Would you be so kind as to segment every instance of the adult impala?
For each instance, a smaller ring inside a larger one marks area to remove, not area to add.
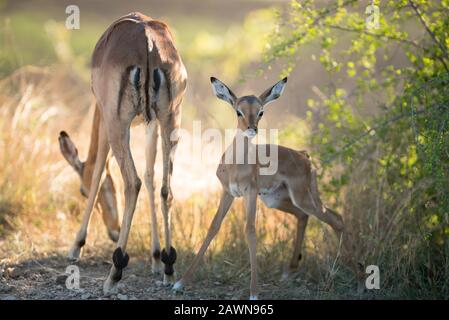
[[[286,77],[257,97],[253,95],[238,98],[226,85],[212,76],[211,81],[214,92],[217,97],[229,103],[234,109],[238,118],[238,125],[236,137],[223,155],[217,173],[223,189],[218,210],[212,222],[205,239],[198,253],[181,279],[174,285],[173,289],[178,290],[191,280],[193,274],[204,255],[210,243],[218,232],[222,222],[235,197],[244,197],[246,209],[246,236],[249,248],[251,271],[250,299],[257,299],[258,294],[256,250],[256,231],[255,226],[257,197],[260,196],[261,200],[269,207],[278,209],[296,216],[297,220],[297,230],[292,257],[289,266],[290,271],[296,269],[301,256],[301,249],[308,218],[312,215],[331,226],[340,237],[344,229],[342,217],[337,213],[323,206],[318,191],[316,173],[306,152],[275,145],[256,145],[251,143],[251,139],[257,134],[258,122],[262,118],[265,106],[279,97],[283,92],[287,79]],[[264,154],[270,156],[274,147],[277,152],[277,171],[261,173],[265,165],[260,162],[259,155]],[[251,161],[251,155],[255,155],[255,161]]]
[[[167,25],[162,22],[152,19],[140,13],[131,13],[117,20],[103,33],[94,50],[92,60],[92,90],[97,100],[88,161],[83,164],[79,159],[74,145],[66,133],[62,132],[59,139],[62,153],[82,178],[82,189],[88,192],[88,200],[81,226],[69,254],[70,259],[78,259],[86,238],[89,222],[110,148],[119,166],[124,183],[125,195],[125,205],[122,225],[119,232],[116,216],[115,191],[111,188],[109,172],[101,188],[100,203],[106,211],[109,233],[113,239],[117,238],[117,247],[113,254],[113,265],[103,288],[105,294],[116,291],[116,286],[129,259],[126,248],[132,220],[141,183],[136,171],[130,148],[130,124],[146,122],[146,169],[145,180],[151,202],[153,271],[157,271],[161,261],[165,264],[164,275],[164,282],[169,283],[175,279],[173,265],[176,259],[176,252],[171,243],[170,220],[170,209],[173,198],[170,183],[177,137],[171,133],[180,127],[181,113],[181,103],[185,92],[187,76],[186,70],[174,45],[172,36]],[[157,229],[153,178],[159,126],[161,131],[163,159],[163,173],[161,193],[161,204],[164,221],[165,247],[161,253]]]

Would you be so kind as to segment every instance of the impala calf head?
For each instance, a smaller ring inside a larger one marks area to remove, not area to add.
[[[229,103],[234,109],[238,117],[238,129],[242,130],[245,136],[251,139],[256,136],[258,128],[258,124],[264,113],[264,108],[266,105],[280,97],[284,90],[287,79],[286,77],[265,91],[258,97],[254,95],[243,96],[239,98],[222,82],[215,77],[211,77],[212,88],[217,97]]]

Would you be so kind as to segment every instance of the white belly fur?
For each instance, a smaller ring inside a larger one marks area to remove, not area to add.
[[[233,197],[238,197],[242,196],[242,194],[237,183],[230,183],[229,186],[229,191]]]
[[[261,188],[258,194],[260,198],[268,208],[277,208],[285,197],[289,197],[284,188],[280,185],[270,188]],[[229,193],[234,197],[239,197],[243,196],[243,193],[239,187],[238,183],[229,183]]]
[[[287,195],[285,191],[285,187],[280,186],[282,185],[277,185],[277,186],[270,188],[261,188],[259,191],[259,195],[261,199],[267,207],[272,208],[278,208],[282,201]]]

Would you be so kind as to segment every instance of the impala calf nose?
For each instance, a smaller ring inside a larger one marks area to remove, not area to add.
[[[256,136],[257,134],[257,127],[253,127],[249,126],[248,126],[246,131],[245,129],[244,135],[248,137],[248,138],[252,138]]]

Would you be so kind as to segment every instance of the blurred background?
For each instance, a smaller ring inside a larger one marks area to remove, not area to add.
[[[57,139],[60,130],[66,130],[77,145],[82,161],[87,154],[93,113],[90,86],[90,57],[97,40],[112,21],[129,12],[138,11],[169,24],[189,76],[187,93],[183,105],[182,127],[192,133],[195,121],[201,121],[201,130],[216,128],[222,130],[236,127],[235,112],[212,94],[209,78],[214,75],[230,86],[237,95],[259,94],[286,74],[289,79],[284,95],[269,107],[261,123],[262,128],[279,129],[279,143],[297,149],[308,149],[320,174],[320,189],[326,204],[342,213],[355,248],[353,254],[362,266],[378,265],[381,272],[381,289],[357,293],[354,276],[346,258],[340,255],[338,242],[330,228],[310,218],[301,268],[286,285],[278,281],[291,254],[296,222],[291,216],[258,205],[258,246],[263,298],[449,298],[449,244],[449,150],[448,141],[449,1],[366,1],[340,0],[272,1],[268,0],[72,1],[41,0],[33,1],[0,1],[0,279],[4,293],[22,298],[44,298],[65,297],[67,292],[52,280],[67,265],[63,259],[80,223],[85,200],[79,193],[79,178],[60,155]],[[174,243],[180,253],[178,271],[183,272],[203,238],[218,204],[219,184],[214,172],[222,150],[211,151],[203,162],[192,162],[193,148],[188,142],[179,144],[174,167],[173,189],[175,200],[173,215]],[[244,234],[243,204],[237,200],[207,255],[206,262],[199,272],[196,294],[185,298],[242,298],[247,296],[249,265]],[[133,224],[129,252],[136,261],[131,267],[148,287],[154,287],[159,278],[149,275],[150,246],[148,196],[142,188]],[[86,271],[103,277],[114,245],[107,238],[100,214],[94,214],[85,250],[86,261],[100,261],[98,266],[82,262]],[[137,168],[143,177],[144,165],[144,128],[132,130],[132,149]],[[67,5],[80,7],[80,30],[68,30],[65,25]],[[137,298],[175,298],[166,287],[148,293],[134,293]],[[93,282],[85,282],[93,299],[99,297],[101,280],[89,275]],[[122,192],[120,175],[114,162],[116,187]],[[38,270],[39,278],[18,270]],[[125,279],[131,292],[137,287],[130,279]],[[159,158],[156,171],[160,179],[161,162]]]

